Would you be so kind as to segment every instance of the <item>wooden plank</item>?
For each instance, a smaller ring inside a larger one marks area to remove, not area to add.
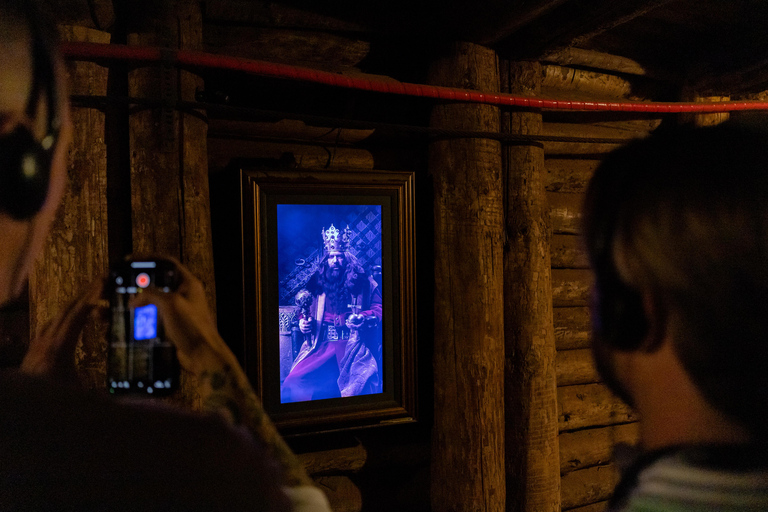
[[[304,121],[287,119],[274,122],[263,122],[222,119],[209,119],[208,138],[243,139],[247,140],[260,139],[288,139],[292,141],[311,141],[316,144],[320,143],[339,144],[343,145],[361,142],[374,133],[373,129],[358,129],[322,127],[307,125]]]
[[[564,123],[609,128],[626,132],[631,132],[636,135],[649,133],[659,127],[665,115],[660,113],[619,112],[605,111],[572,111],[559,109],[561,110],[546,110],[543,115],[545,124],[550,123]]]
[[[589,264],[588,257],[580,236],[564,234],[553,235],[550,249],[551,257],[551,264],[553,268],[560,268],[583,269],[589,268]]]
[[[536,146],[515,145],[506,147],[504,152],[508,203],[506,230],[508,240],[504,258],[504,308],[506,348],[506,375],[505,379],[506,429],[507,501],[516,504],[519,510],[541,512],[559,510],[559,463],[557,455],[556,393],[554,329],[552,323],[550,240],[548,225],[548,207],[544,185],[545,177],[543,148]],[[535,94],[540,86],[540,66],[536,63],[509,63],[503,68],[502,81],[509,93]],[[537,112],[514,112],[504,116],[502,130],[510,133],[537,134],[542,130],[541,114]]]
[[[576,194],[582,194],[586,191],[587,185],[600,161],[596,159],[574,159],[556,158],[554,157],[545,159],[545,166],[547,174],[546,188],[548,192],[554,192]]]
[[[567,386],[577,384],[584,384],[600,382],[601,380],[596,370],[591,350],[589,349],[578,349],[574,350],[558,351],[556,356],[557,386]]]
[[[614,447],[618,444],[636,445],[639,440],[639,423],[630,423],[620,425],[587,429],[570,433],[566,432],[560,434],[560,469],[563,474],[588,467],[607,463],[612,460]]]
[[[604,138],[623,139],[627,141],[645,136],[647,132],[630,131],[616,127],[583,123],[565,122],[554,122],[550,121],[544,124],[542,131],[544,135],[565,137]]]
[[[76,26],[82,28],[94,29],[98,31],[106,31],[114,24],[116,16],[114,6],[112,0],[57,0],[46,3],[46,7],[50,8],[53,15],[52,19],[61,25],[72,26]],[[69,35],[64,35],[63,39],[69,41],[76,41],[69,38]],[[76,40],[80,42],[86,42],[79,39]]]
[[[331,168],[340,169],[373,169],[374,165],[373,155],[366,150],[340,147],[333,147],[327,148],[321,145],[307,144],[290,144],[274,142],[211,138],[208,142],[208,161],[212,172],[221,171],[235,158],[246,159],[272,160],[285,164],[288,168],[305,169]]]
[[[589,296],[591,283],[593,278],[593,274],[591,270],[583,269],[552,269],[552,299],[555,307],[561,307],[584,306],[588,305]]]
[[[359,512],[362,510],[363,500],[360,490],[350,478],[346,476],[324,476],[314,479],[317,486],[325,493],[330,505],[331,510],[335,512]]]
[[[607,501],[601,501],[587,505],[582,506],[568,509],[567,508],[568,512],[602,512],[606,510],[609,502]]]
[[[36,261],[29,281],[31,331],[34,335],[60,310],[68,305],[87,284],[106,275],[108,266],[107,181],[105,131],[105,115],[94,108],[72,108],[71,118],[74,136],[67,173],[66,190],[43,251]],[[106,325],[104,321],[88,322],[75,354],[79,379],[88,388],[103,389],[106,381],[106,346],[104,339]],[[76,62],[68,66],[72,94],[107,95],[108,69],[92,63]],[[111,34],[82,27],[63,26],[60,31],[65,40],[109,43]]]
[[[572,47],[568,47],[548,54],[542,57],[543,62],[551,62],[563,66],[576,66],[626,74],[640,75],[641,76],[646,75],[646,69],[639,63],[629,58],[618,56],[596,51]]]
[[[555,307],[553,310],[553,320],[555,332],[556,346],[557,350],[564,350],[586,348],[590,347],[591,330],[588,307]]]
[[[558,388],[559,424],[560,432],[564,431],[596,426],[604,426],[631,422],[637,419],[630,407],[617,398],[604,384],[586,384],[561,387]]]
[[[557,49],[583,45],[588,40],[598,34],[632,20],[672,0],[594,0],[587,10],[581,4],[574,2],[561,2],[554,8],[544,13],[502,41],[496,41],[495,47],[500,54],[511,60],[538,58]]]
[[[563,476],[561,480],[561,492],[562,506],[564,510],[607,500],[611,495],[620,478],[617,468],[612,464],[607,464],[574,471]]]
[[[474,138],[434,141],[429,148],[429,167],[434,181],[434,291],[434,420],[432,453],[431,498],[433,512],[503,511],[505,502],[504,428],[504,367],[498,355],[504,352],[504,300],[501,147],[498,141]],[[458,43],[431,66],[429,83],[437,85],[487,91],[499,91],[499,81],[496,54],[491,50],[467,43]],[[499,130],[499,109],[489,105],[447,104],[434,106],[430,125],[437,128],[472,130]]]
[[[572,142],[550,141],[543,141],[545,154],[549,157],[556,157],[564,158],[568,157],[579,158],[600,158],[606,154],[622,146],[622,144],[615,143],[589,142]]]
[[[320,475],[343,472],[358,472],[365,465],[368,458],[368,452],[362,444],[359,443],[352,447],[299,454],[297,456],[309,475],[314,477]]]
[[[586,94],[592,94],[619,99],[630,99],[633,87],[632,82],[628,80],[612,74],[602,73],[595,71],[573,68],[555,65],[546,65],[542,67],[543,77],[542,86],[557,89],[564,91]]]
[[[204,5],[205,20],[210,23],[229,24],[235,23],[242,24],[248,24],[265,27],[278,27],[300,29],[322,30],[344,32],[361,32],[365,29],[357,23],[345,21],[341,18],[324,15],[317,12],[312,12],[270,1],[252,0],[205,0]]]
[[[206,28],[206,51],[236,57],[320,68],[327,70],[338,70],[355,66],[366,57],[370,49],[370,42],[325,32],[302,30],[281,29],[245,26],[220,25],[208,24]]]
[[[548,192],[547,197],[548,203],[550,207],[550,215],[552,230],[554,234],[579,234],[581,229],[582,215],[582,207],[583,199],[580,195],[560,193]]]

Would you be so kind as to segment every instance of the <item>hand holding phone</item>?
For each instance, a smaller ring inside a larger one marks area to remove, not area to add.
[[[110,301],[111,321],[108,348],[107,388],[111,394],[135,393],[151,396],[168,396],[179,387],[179,365],[174,345],[166,338],[162,315],[158,314],[158,306],[151,303],[138,303],[137,298],[149,291],[165,294],[173,293],[178,285],[176,265],[169,260],[159,259],[129,260],[110,273],[107,290]]]

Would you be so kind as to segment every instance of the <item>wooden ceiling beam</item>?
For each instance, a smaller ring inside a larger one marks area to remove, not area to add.
[[[115,12],[112,0],[49,0],[50,8],[57,23],[61,25],[83,26],[89,28],[105,31],[111,27],[115,20]]]
[[[205,22],[219,23],[227,25],[243,25],[263,27],[321,30],[340,32],[362,32],[366,30],[364,26],[358,23],[304,9],[299,6],[286,5],[283,3],[269,2],[258,0],[207,0],[204,4],[204,16]]]
[[[562,49],[583,44],[593,37],[630,21],[674,0],[598,0],[590,3],[588,7],[582,2],[570,0],[522,27],[513,34],[494,45],[499,55],[510,60],[537,59]]]

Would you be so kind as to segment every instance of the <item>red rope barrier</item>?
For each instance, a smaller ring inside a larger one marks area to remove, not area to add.
[[[110,44],[75,42],[63,42],[59,48],[66,59],[98,62],[109,61],[127,61],[138,65],[162,63],[190,68],[217,69],[243,72],[260,76],[316,83],[336,87],[392,94],[474,103],[535,108],[581,110],[661,113],[706,113],[748,110],[768,110],[768,102],[748,101],[733,101],[704,103],[575,101],[528,97],[497,93],[488,93],[454,88],[426,85],[379,79],[375,77],[352,77],[308,68],[194,51]]]

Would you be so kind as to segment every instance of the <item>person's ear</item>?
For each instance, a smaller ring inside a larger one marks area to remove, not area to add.
[[[647,352],[655,352],[661,347],[667,335],[668,321],[668,317],[666,307],[657,295],[648,290],[643,290],[642,295],[643,310],[647,321],[647,331],[644,338],[641,343],[639,350]]]

